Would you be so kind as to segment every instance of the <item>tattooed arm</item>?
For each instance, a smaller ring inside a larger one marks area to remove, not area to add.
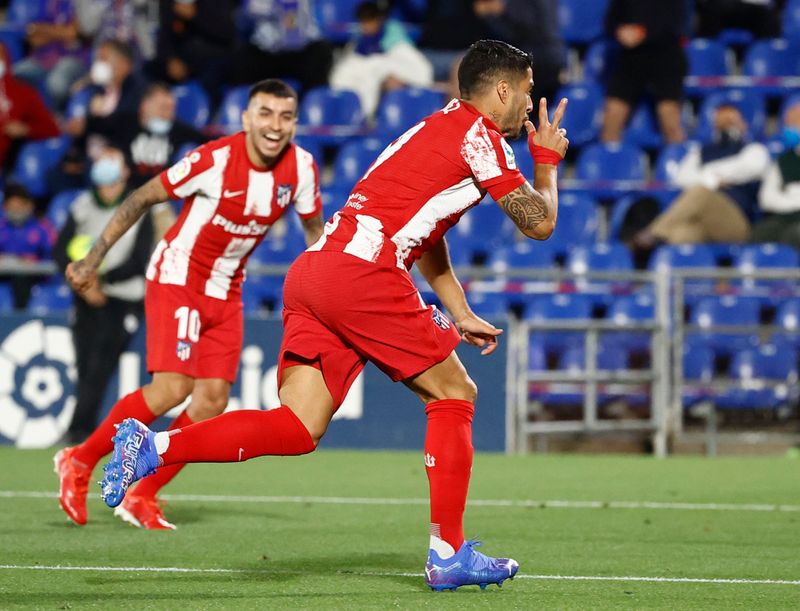
[[[545,240],[550,237],[555,227],[558,207],[558,196],[556,186],[556,176],[555,166],[543,165],[536,168],[535,184],[542,185],[541,191],[536,190],[527,182],[500,199],[498,204],[524,234],[528,237],[539,240]]]
[[[81,294],[96,282],[97,270],[107,252],[117,241],[151,206],[169,200],[168,195],[158,175],[139,188],[130,193],[120,205],[87,255],[82,259],[69,264],[66,271],[66,277],[71,286]]]
[[[306,244],[309,246],[315,243],[321,236],[323,232],[324,221],[321,212],[315,216],[310,218],[302,219],[302,224],[304,232]]]

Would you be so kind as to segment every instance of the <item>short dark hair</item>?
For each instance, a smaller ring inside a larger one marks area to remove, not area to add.
[[[266,79],[256,83],[250,88],[248,96],[248,104],[257,94],[262,93],[284,98],[292,98],[298,103],[298,95],[295,89],[285,82],[279,79]]]
[[[98,46],[107,46],[126,59],[129,63],[134,63],[136,58],[133,47],[124,41],[109,38],[102,40]]]
[[[459,91],[462,97],[468,98],[494,83],[498,77],[517,77],[522,78],[527,70],[532,64],[530,55],[507,43],[495,40],[481,40],[472,44],[462,60],[458,70]]]
[[[383,2],[377,2],[373,0],[367,0],[357,5],[355,13],[356,20],[360,22],[365,21],[370,21],[380,19],[387,16],[388,8]]]
[[[142,100],[148,99],[154,95],[158,93],[164,93],[172,95],[172,91],[170,87],[165,83],[160,81],[156,81],[147,85],[144,90],[142,94]]]
[[[28,200],[35,203],[33,198],[29,191],[22,185],[18,183],[8,183],[4,192],[4,202],[14,197]]]

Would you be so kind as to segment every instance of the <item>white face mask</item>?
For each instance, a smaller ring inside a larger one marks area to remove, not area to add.
[[[0,78],[4,77],[6,73],[6,65],[5,61],[0,60]]]
[[[95,60],[92,65],[90,71],[90,78],[93,83],[100,86],[105,86],[111,82],[113,74],[112,68],[109,62],[102,60]]]

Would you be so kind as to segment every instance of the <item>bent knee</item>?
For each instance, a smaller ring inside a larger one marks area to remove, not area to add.
[[[478,391],[477,386],[474,382],[467,374],[458,379],[450,380],[442,387],[434,398],[434,400],[455,399],[467,401],[473,403],[477,400]]]
[[[224,411],[228,404],[228,400],[227,396],[219,397],[204,397],[199,400],[193,396],[190,404],[187,408],[187,414],[193,422],[197,422],[209,419],[219,415]]]

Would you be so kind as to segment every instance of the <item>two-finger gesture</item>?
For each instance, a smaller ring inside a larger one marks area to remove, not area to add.
[[[562,98],[554,113],[552,123],[549,119],[546,99],[541,97],[539,105],[539,126],[538,131],[530,121],[526,122],[525,126],[528,132],[528,143],[533,153],[534,147],[542,147],[554,151],[563,158],[569,145],[569,141],[566,136],[566,129],[560,127],[568,102],[567,98]]]

